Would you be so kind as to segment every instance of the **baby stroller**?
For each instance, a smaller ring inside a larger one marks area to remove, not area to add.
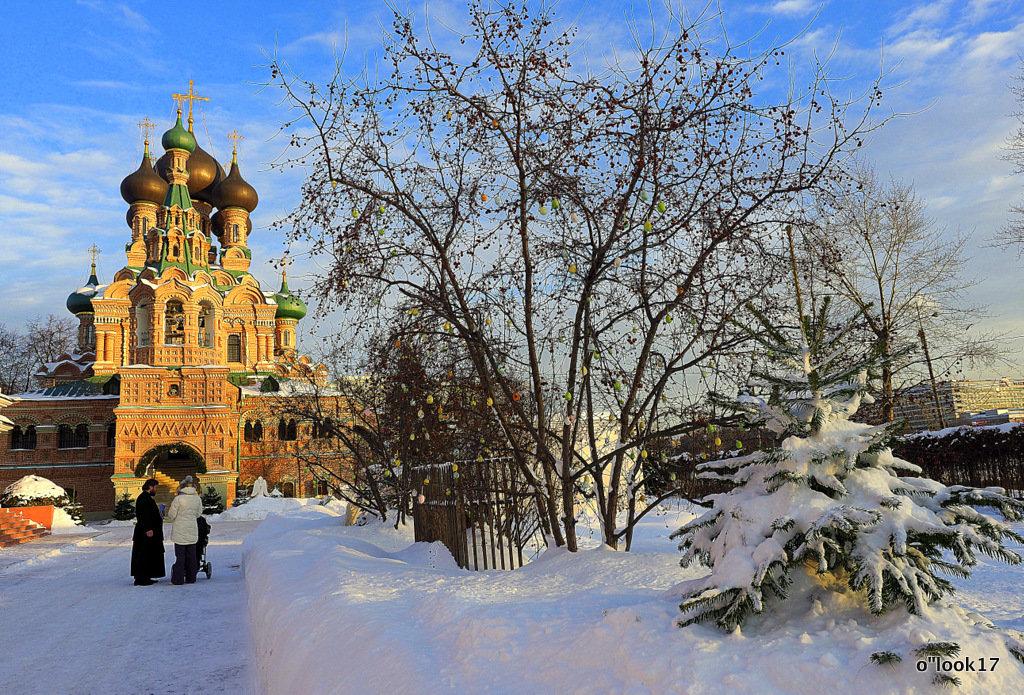
[[[211,526],[203,516],[199,516],[197,520],[198,530],[199,536],[197,546],[198,568],[206,574],[207,579],[211,579],[212,569],[212,565],[207,559],[206,552],[209,540]]]

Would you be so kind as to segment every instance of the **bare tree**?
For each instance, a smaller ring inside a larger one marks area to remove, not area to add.
[[[54,361],[63,353],[71,352],[77,346],[77,326],[73,319],[59,317],[51,313],[46,317],[37,316],[27,323],[24,330],[20,332],[0,324],[0,391],[12,394],[32,389],[32,378],[40,366]]]
[[[326,256],[329,270],[317,287],[322,299],[346,309],[353,333],[378,334],[383,325],[393,342],[416,338],[435,351],[459,351],[471,366],[492,420],[500,427],[517,465],[531,483],[554,542],[575,551],[575,492],[584,480],[593,482],[606,542],[614,548],[642,514],[635,506],[647,444],[707,426],[696,417],[702,375],[745,341],[728,320],[746,301],[770,294],[779,235],[801,198],[840,175],[837,167],[874,125],[868,115],[883,93],[875,81],[857,107],[834,95],[825,65],[816,63],[798,82],[808,89],[779,95],[762,84],[785,61],[783,45],[752,55],[749,46],[733,49],[710,15],[691,20],[672,11],[646,31],[634,25],[631,52],[591,68],[572,27],[557,28],[551,6],[470,1],[468,27],[440,47],[431,29],[398,12],[384,39],[384,64],[348,78],[340,63],[325,86],[301,79],[275,55],[269,71],[293,116],[283,129],[290,143],[279,165],[307,170],[301,203],[279,226]],[[616,521],[623,507],[630,512],[626,527]]]
[[[63,354],[73,352],[77,346],[77,339],[78,327],[73,319],[50,314],[45,317],[38,316],[26,323],[26,333],[29,350],[36,367],[54,361]]]
[[[0,393],[12,394],[28,390],[31,385],[31,377],[34,370],[25,335],[0,323]]]
[[[1018,252],[1018,256],[1024,252],[1024,203],[1019,203],[1010,207],[1011,219],[996,235],[992,242],[993,246],[1005,248],[1015,247]],[[1005,147],[1004,159],[1013,164],[1015,174],[1024,174],[1024,108],[1018,111],[1014,115],[1020,122],[1015,132],[1008,137]],[[1015,84],[1011,88],[1019,103],[1024,107],[1024,61],[1022,61],[1022,67]]]
[[[805,234],[816,278],[863,313],[864,344],[877,344],[881,354],[881,412],[885,420],[894,420],[894,393],[902,388],[949,376],[965,359],[986,362],[998,359],[1002,353],[998,339],[988,335],[973,335],[967,330],[985,315],[983,307],[965,305],[965,291],[976,283],[963,275],[967,237],[959,233],[951,235],[924,214],[925,203],[916,195],[911,185],[894,180],[884,184],[872,169],[861,164],[857,169],[854,186],[834,197],[820,198],[816,225]],[[908,352],[904,348],[910,344],[919,349]]]

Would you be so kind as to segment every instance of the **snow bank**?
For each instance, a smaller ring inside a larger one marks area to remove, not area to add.
[[[51,532],[54,535],[74,534],[91,533],[93,530],[86,526],[78,524],[63,508],[55,508]]]
[[[315,498],[291,498],[258,496],[252,498],[246,503],[230,508],[219,514],[208,516],[212,524],[215,520],[226,521],[245,521],[266,519],[268,515],[276,513],[280,514],[310,506],[321,506],[322,500]],[[336,500],[331,500],[327,506],[336,512],[344,514],[345,504]]]
[[[774,606],[730,635],[706,624],[677,629],[678,598],[664,592],[682,579],[695,578],[700,570],[680,570],[678,553],[667,533],[694,516],[684,507],[644,520],[630,554],[592,547],[574,555],[553,549],[518,571],[469,572],[457,568],[441,544],[413,544],[411,530],[372,523],[364,527],[343,527],[342,509],[304,506],[268,518],[244,542],[243,561],[259,691],[268,694],[300,692],[509,693],[755,693],[759,695],[884,692],[932,692],[936,668],[929,664],[919,673],[914,650],[931,641],[957,641],[962,651],[948,663],[974,666],[974,672],[951,672],[963,680],[962,693],[1017,693],[1024,684],[1024,668],[1007,653],[1002,630],[956,606],[940,604],[918,618],[898,609],[874,618],[841,587],[825,588],[801,578],[791,600]],[[1002,577],[1008,603],[1019,607],[1016,597],[1024,569],[995,564],[978,568],[970,601],[983,600],[986,577]],[[871,664],[871,654],[893,650],[904,660],[892,666]]]

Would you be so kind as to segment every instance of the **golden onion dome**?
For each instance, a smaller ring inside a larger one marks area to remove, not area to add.
[[[251,213],[258,205],[258,196],[254,188],[242,178],[237,162],[237,158],[233,158],[232,165],[227,177],[217,185],[213,192],[213,201],[217,208],[238,207]]]
[[[120,191],[124,200],[130,204],[140,201],[146,201],[162,205],[169,185],[154,170],[149,156],[148,143],[142,160],[138,169],[123,179],[120,186]]]

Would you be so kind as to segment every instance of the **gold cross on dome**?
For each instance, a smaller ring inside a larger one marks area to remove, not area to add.
[[[280,267],[282,271],[282,276],[286,275],[287,269],[293,262],[293,259],[289,256],[289,252],[285,251],[280,259],[276,260],[276,265]]]
[[[97,256],[101,253],[101,249],[94,243],[87,251],[91,258],[91,262],[94,270]]]
[[[189,80],[189,88],[187,93],[183,94],[173,94],[172,97],[178,102],[180,110],[184,102],[188,101],[188,129],[191,133],[193,129],[193,101],[209,101],[210,99],[206,97],[202,97],[195,95],[193,87],[193,80]]]
[[[155,127],[155,123],[151,121],[147,117],[137,124],[139,126],[142,133],[145,141],[148,145],[151,130]]]
[[[227,136],[233,143],[233,150],[237,153],[237,142],[245,138],[237,132],[237,128],[231,131]]]

